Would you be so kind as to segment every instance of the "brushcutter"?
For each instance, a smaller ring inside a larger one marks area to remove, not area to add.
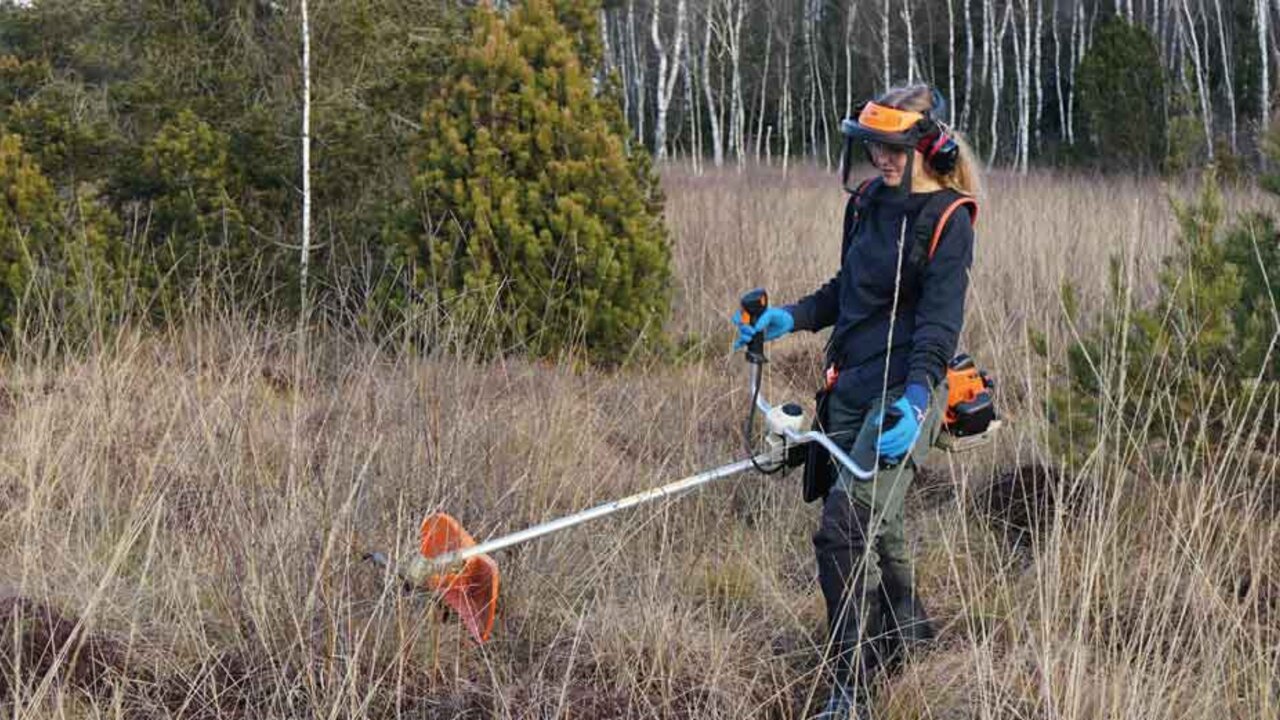
[[[499,567],[489,554],[652,501],[675,498],[715,481],[754,470],[770,474],[798,464],[802,454],[796,450],[810,443],[820,444],[832,458],[859,479],[870,479],[877,470],[862,467],[825,433],[805,429],[803,408],[793,403],[772,407],[761,394],[763,370],[766,362],[763,333],[757,333],[746,348],[751,400],[744,429],[748,457],[673,481],[667,484],[483,542],[477,542],[454,517],[442,512],[428,514],[421,524],[418,554],[394,569],[408,587],[433,590],[456,613],[475,640],[483,644],[490,637],[496,612],[500,581]],[[766,291],[757,288],[741,297],[742,321],[752,325],[769,304]],[[750,447],[756,412],[764,417],[766,447],[758,453]],[[383,553],[370,553],[364,557],[382,566],[390,564]]]
[[[655,500],[673,499],[712,482],[751,471],[769,474],[802,464],[809,444],[823,447],[832,459],[861,481],[873,478],[878,468],[861,466],[824,432],[803,429],[806,424],[802,408],[794,402],[772,407],[761,394],[764,367],[768,362],[764,349],[763,333],[756,333],[746,347],[751,398],[743,430],[746,458],[703,471],[648,490],[478,543],[454,517],[440,511],[427,515],[421,523],[418,551],[411,560],[393,569],[409,589],[431,589],[456,612],[471,635],[479,644],[489,640],[496,614],[500,580],[499,566],[489,554]],[[948,366],[948,405],[938,446],[954,453],[986,443],[1001,425],[994,408],[994,381],[966,355],[960,355]],[[747,292],[741,299],[741,321],[752,326],[768,306],[768,295],[762,288]],[[756,413],[764,417],[765,448],[759,453],[752,446]],[[383,553],[368,553],[365,558],[386,568],[391,563]]]

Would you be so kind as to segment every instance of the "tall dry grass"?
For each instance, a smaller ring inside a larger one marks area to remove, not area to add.
[[[729,354],[728,314],[741,290],[765,284],[778,302],[793,299],[825,280],[834,269],[842,198],[829,176],[815,170],[694,175],[672,168],[665,174],[679,288],[672,331],[686,340],[678,362],[609,373],[520,360],[477,362],[456,349],[431,351],[333,334],[315,338],[301,363],[287,332],[212,309],[167,332],[123,328],[73,356],[20,350],[0,368],[0,706],[8,717],[747,717],[800,718],[820,704],[823,619],[809,540],[818,512],[800,501],[796,478],[743,477],[501,553],[503,603],[493,642],[478,648],[428,597],[401,594],[395,582],[359,559],[369,549],[408,553],[422,513],[445,508],[481,537],[508,531],[738,457],[745,398],[743,362]],[[909,497],[909,522],[923,593],[941,629],[939,641],[880,688],[876,711],[885,718],[1280,718],[1280,503],[1276,503],[1276,437],[1257,437],[1248,411],[1215,431],[1238,433],[1237,453],[1196,452],[1210,426],[1188,417],[1177,435],[1159,438],[1119,417],[1107,418],[1114,442],[1071,473],[1056,471],[1046,451],[1045,397],[1057,376],[1030,348],[1030,331],[1044,332],[1053,356],[1080,330],[1065,323],[1058,290],[1066,280],[1077,285],[1085,316],[1102,306],[1109,256],[1126,249],[1136,295],[1149,296],[1173,230],[1163,188],[1148,182],[1045,176],[992,177],[983,207],[964,344],[998,375],[1008,427],[999,444],[962,456],[936,456]],[[774,344],[769,397],[807,399],[817,376],[821,339],[805,335]],[[1242,191],[1231,198],[1240,208],[1264,201]]]

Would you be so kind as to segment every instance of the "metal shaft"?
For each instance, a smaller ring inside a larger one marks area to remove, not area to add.
[[[760,466],[781,461],[771,452],[764,452],[750,459],[742,460],[692,475],[659,487],[648,490],[480,543],[474,546],[439,555],[429,559],[417,558],[414,562],[410,575],[425,575],[430,569],[452,564],[528,541],[654,500],[674,497],[715,480],[732,476]],[[827,449],[835,460],[860,479],[871,479],[876,471],[862,468],[827,435],[816,431],[798,432],[783,428],[784,435],[791,446],[817,442]],[[756,399],[755,406],[767,417],[773,407],[757,392],[760,385],[762,364],[752,363],[750,367],[751,393]]]
[[[650,501],[672,497],[710,482],[753,469],[752,458],[725,465],[677,480],[668,484],[613,501],[564,517],[542,523],[517,532],[483,542],[471,547],[436,556],[430,560],[436,567],[462,561],[474,556],[488,553],[540,537]],[[771,458],[771,453],[762,453],[753,459],[758,463],[764,463]]]

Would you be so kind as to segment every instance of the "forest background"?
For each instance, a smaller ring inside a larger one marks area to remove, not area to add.
[[[1035,165],[1179,174],[1213,161],[1228,180],[1263,167],[1277,45],[1273,3],[1211,0],[923,0],[878,2],[702,0],[628,0],[575,6],[568,24],[592,30],[580,43],[587,76],[621,105],[620,133],[655,159],[681,158],[697,172],[705,166],[815,162],[829,170],[839,159],[838,121],[860,101],[893,82],[932,81],[950,100],[949,117],[990,167],[1026,172]],[[136,2],[45,0],[0,8],[0,113],[10,167],[32,163],[19,183],[48,185],[43,211],[30,204],[18,213],[23,226],[78,227],[87,240],[78,261],[45,241],[46,267],[70,267],[117,306],[167,304],[211,268],[237,276],[241,297],[297,298],[302,180],[300,166],[302,97],[300,5],[268,1]],[[468,3],[371,1],[313,3],[311,116],[316,288],[335,302],[320,305],[365,319],[426,293],[424,237],[436,235],[442,212],[424,203],[419,183],[433,161],[422,113],[450,73],[450,40],[465,28]],[[10,316],[18,289],[9,286],[0,304]]]

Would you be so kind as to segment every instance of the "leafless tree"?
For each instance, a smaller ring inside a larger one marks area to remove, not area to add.
[[[1221,0],[1213,0],[1218,28],[1219,44],[1225,91],[1226,91],[1229,122],[1228,142],[1232,153],[1236,152],[1237,142],[1237,131],[1236,104],[1228,46],[1222,13]]]
[[[1205,133],[1207,157],[1212,161],[1214,157],[1212,122],[1212,115],[1210,111],[1210,102],[1204,66],[1201,61],[1200,44],[1197,37],[1195,24],[1186,0],[1181,0],[1182,17],[1183,22],[1179,23],[1179,33],[1190,46],[1190,55],[1192,60],[1198,98],[1201,107],[1202,121]]]
[[[674,48],[668,53],[661,33],[661,0],[653,0],[651,27],[651,38],[658,61],[656,101],[657,105],[654,129],[654,149],[658,160],[664,160],[667,155],[667,117],[680,69],[680,64],[686,37],[686,0],[678,0],[677,5],[674,33]]]
[[[301,225],[300,290],[301,313],[299,321],[300,329],[305,330],[309,308],[308,284],[311,247],[311,185],[310,162],[311,67],[309,10],[307,0],[300,0],[302,47],[302,65],[303,87],[301,135],[302,212]]]
[[[1260,132],[1264,137],[1268,130],[1270,109],[1269,80],[1269,63],[1270,55],[1268,45],[1269,36],[1268,32],[1269,16],[1266,0],[1257,0],[1255,8],[1259,50],[1260,81],[1259,96],[1260,118]]]

